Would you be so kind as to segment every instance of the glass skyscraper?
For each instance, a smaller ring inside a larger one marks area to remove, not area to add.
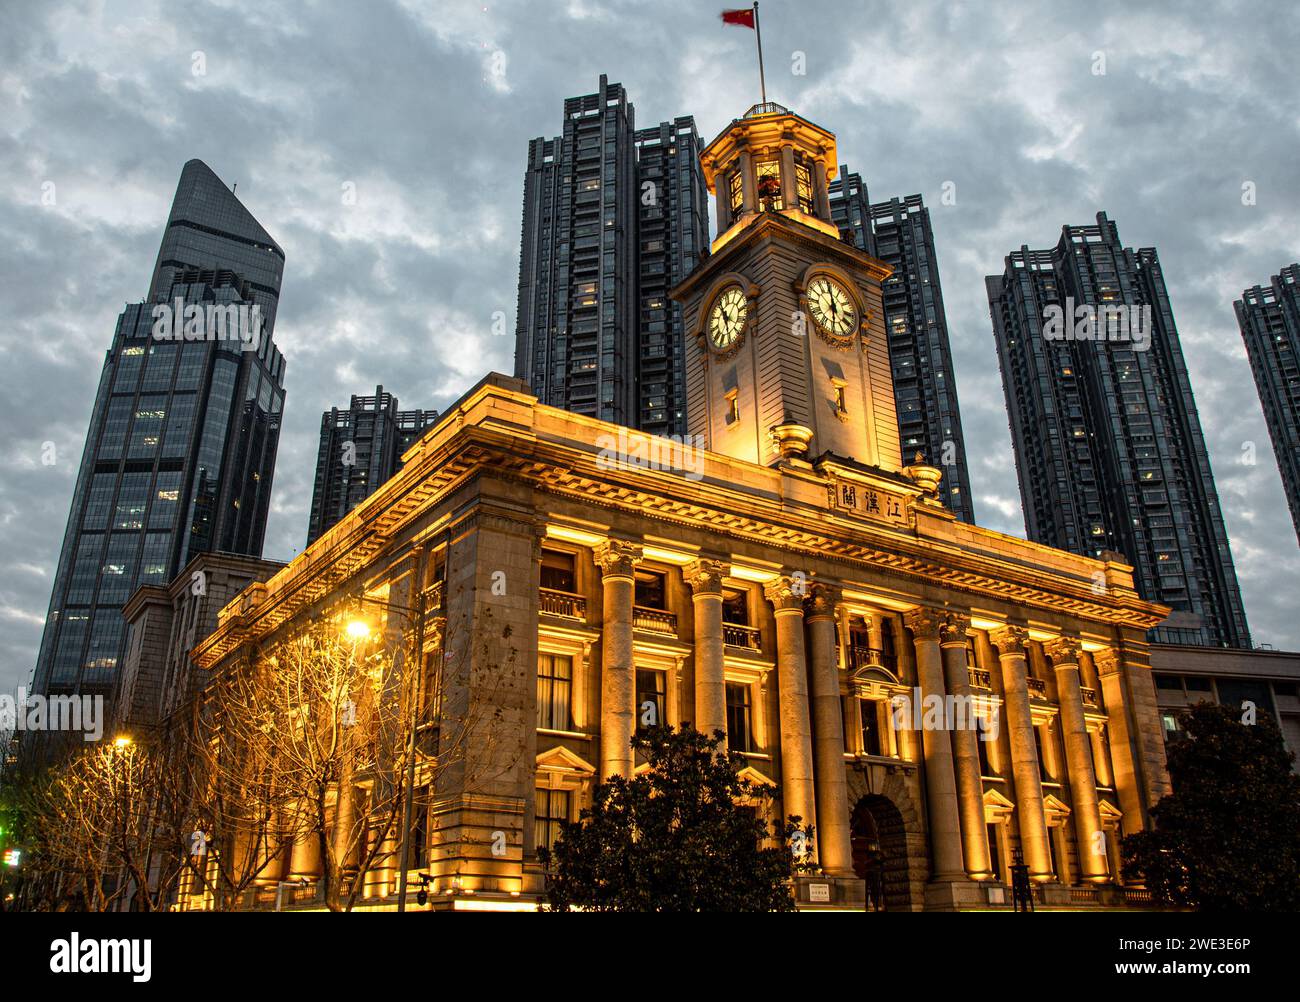
[[[948,330],[930,216],[919,194],[871,204],[863,177],[843,166],[828,186],[832,216],[844,240],[893,266],[894,272],[883,284],[882,292],[901,448],[908,463],[920,451],[927,462],[943,470],[939,498],[961,521],[975,522],[973,501]]]
[[[1300,539],[1300,262],[1282,268],[1267,287],[1256,286],[1246,290],[1234,306],[1265,416],[1294,525]]]
[[[535,138],[530,144],[525,178],[518,302],[515,375],[526,380],[543,403],[658,434],[683,434],[685,425],[682,317],[666,292],[695,268],[708,244],[707,198],[698,156],[703,147],[692,118],[683,116],[639,131],[625,88],[602,75],[598,92],[565,100],[563,135],[551,139]]]
[[[1176,614],[1151,633],[1154,642],[1249,648],[1250,638],[1209,459],[1156,249],[1125,249],[1113,222],[1099,212],[1096,225],[1066,226],[1055,248],[1035,251],[1025,246],[1007,256],[1003,274],[985,279],[1029,539],[1091,557],[1115,550],[1133,566],[1136,587],[1143,597],[1172,607]],[[1104,307],[1117,321],[1084,323]]]
[[[121,314],[102,369],[57,570],[34,679],[33,692],[108,692],[113,688],[125,641],[121,607],[139,585],[168,583],[198,552],[219,551],[261,556],[283,408],[284,358],[271,342],[284,264],[284,252],[206,164],[194,159],[184,166],[145,301],[129,305]]]

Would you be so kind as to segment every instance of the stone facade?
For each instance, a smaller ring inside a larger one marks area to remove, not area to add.
[[[910,479],[827,458],[765,467],[708,453],[699,480],[604,453],[613,426],[538,404],[520,382],[493,374],[468,393],[417,446],[400,474],[340,523],[328,547],[316,546],[222,611],[218,627],[195,651],[196,663],[207,670],[238,664],[246,644],[265,645],[338,608],[360,589],[409,605],[413,547],[427,548],[425,580],[434,649],[448,645],[445,706],[490,698],[520,742],[484,741],[499,760],[447,775],[428,806],[430,908],[535,902],[544,887],[535,841],[557,808],[575,819],[599,778],[635,767],[627,744],[641,705],[659,697],[667,724],[695,721],[730,732],[755,776],[781,784],[784,812],[815,820],[821,875],[799,881],[802,900],[812,884],[829,884],[830,906],[861,902],[864,843],[881,842],[890,908],[979,906],[1003,898],[1012,854],[1022,851],[1049,902],[1115,900],[1115,837],[1142,827],[1168,782],[1145,632],[1165,611],[1136,597],[1128,567],[1094,561],[961,523]],[[531,669],[545,658],[566,664],[563,715],[542,719]],[[903,521],[865,513],[861,496],[876,491],[903,499]],[[476,623],[511,627],[508,651],[472,641]],[[394,881],[390,872],[368,883],[369,903],[391,906]],[[957,718],[932,720],[918,698],[938,697]],[[980,732],[961,729],[963,709],[988,723]],[[488,850],[498,831],[506,835],[504,857]],[[506,664],[530,668],[522,683]]]

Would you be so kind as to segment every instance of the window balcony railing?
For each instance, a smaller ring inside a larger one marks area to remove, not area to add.
[[[745,625],[724,623],[723,628],[725,646],[756,652],[761,651],[760,632],[758,628]]]
[[[440,580],[434,582],[424,589],[422,598],[425,610],[428,611],[440,610],[443,606],[444,596],[444,582]]]
[[[1095,689],[1085,687],[1081,687],[1080,690],[1082,702],[1085,706],[1090,706],[1095,708],[1099,707],[1098,693]]]
[[[987,690],[991,690],[992,688],[990,671],[972,667],[968,667],[969,683],[972,687]]]
[[[856,645],[851,645],[848,650],[851,669],[856,670],[872,666],[878,666],[884,668],[892,673],[897,675],[897,658],[893,655],[878,649]]]
[[[586,599],[582,596],[567,592],[552,589],[540,588],[539,593],[539,608],[541,613],[559,617],[585,621],[586,615]]]
[[[675,636],[677,632],[677,619],[675,614],[662,610],[639,606],[635,606],[633,616],[634,628],[651,632]]]
[[[1028,677],[1026,681],[1027,688],[1031,697],[1039,699],[1046,699],[1046,684],[1044,680]]]

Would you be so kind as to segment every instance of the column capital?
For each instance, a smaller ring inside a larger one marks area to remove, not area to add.
[[[721,596],[723,579],[729,574],[730,566],[724,561],[705,558],[698,558],[683,568],[683,578],[690,586],[696,596],[710,595]]]
[[[605,578],[620,577],[632,578],[634,565],[642,560],[643,550],[641,545],[626,540],[610,539],[598,545],[594,551],[595,562]]]
[[[1122,670],[1123,662],[1116,650],[1107,648],[1102,650],[1092,652],[1091,656],[1099,677],[1105,677],[1117,674]]]
[[[839,586],[828,584],[824,582],[815,582],[810,587],[810,595],[803,601],[805,617],[811,620],[816,619],[832,618],[842,598],[842,590]]]
[[[787,612],[802,612],[803,600],[809,591],[806,581],[801,575],[798,579],[788,575],[784,575],[767,582],[764,586],[764,594],[778,615]]]
[[[966,647],[967,633],[970,627],[970,617],[959,613],[949,613],[944,615],[939,626],[941,646],[955,646]]]
[[[1070,637],[1059,637],[1048,641],[1044,645],[1045,652],[1052,660],[1053,668],[1073,667],[1077,669],[1082,644],[1078,638]]]
[[[990,640],[998,649],[999,657],[1016,656],[1024,657],[1025,652],[1025,646],[1029,638],[1028,630],[1024,627],[1012,624],[1008,624],[990,633]]]
[[[938,640],[944,621],[943,614],[934,609],[923,607],[905,611],[903,615],[904,625],[911,630],[917,640]]]

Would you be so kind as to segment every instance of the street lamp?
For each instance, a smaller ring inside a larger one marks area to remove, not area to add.
[[[424,590],[421,586],[423,578],[423,547],[416,547],[414,553],[416,557],[416,603],[414,607],[405,606],[361,594],[357,597],[359,601],[372,603],[407,616],[409,622],[413,619],[415,638],[415,684],[412,690],[412,706],[407,748],[406,784],[404,790],[398,878],[397,912],[405,912],[408,881],[407,873],[410,848],[409,844],[413,806],[413,790],[415,777],[416,734],[419,718],[419,704],[423,686],[425,603]],[[369,636],[369,626],[363,620],[353,620],[347,624],[346,633],[356,641]]]

